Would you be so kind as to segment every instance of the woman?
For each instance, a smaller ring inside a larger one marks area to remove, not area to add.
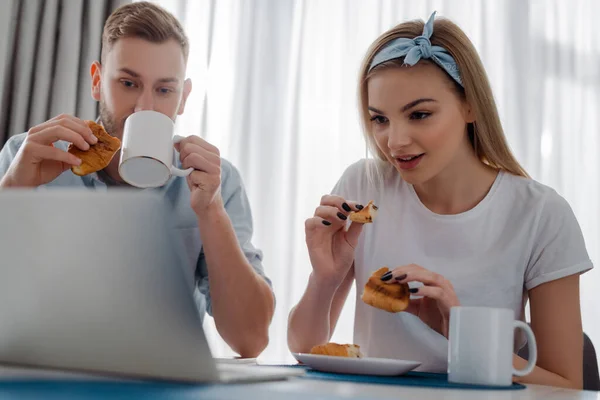
[[[312,218],[306,220],[306,240],[313,269],[304,296],[289,316],[288,343],[292,352],[309,352],[312,346],[328,342],[354,280],[357,286],[354,340],[368,356],[406,359],[422,361],[421,371],[447,371],[447,338],[450,307],[461,305],[513,308],[516,319],[524,319],[524,305],[530,300],[531,325],[538,341],[538,362],[535,371],[519,381],[576,388],[582,387],[582,332],[579,299],[579,275],[592,268],[579,225],[567,202],[551,189],[529,178],[512,154],[506,142],[486,74],[475,48],[459,27],[447,20],[434,20],[435,12],[426,24],[416,21],[404,23],[383,34],[371,47],[362,65],[359,88],[365,136],[377,160],[362,160],[348,168],[331,193],[323,197]],[[383,265],[392,269],[382,280],[410,284],[413,297],[406,312],[391,314],[364,304],[359,297],[369,276]],[[345,230],[348,214],[372,199],[380,210],[375,222],[366,226],[354,223]],[[514,364],[521,369],[527,362],[514,354]],[[525,344],[523,336],[516,336],[515,351]]]

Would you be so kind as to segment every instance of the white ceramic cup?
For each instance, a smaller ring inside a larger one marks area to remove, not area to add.
[[[174,150],[173,145],[184,138],[174,134],[174,122],[167,116],[156,111],[146,110],[131,114],[125,121],[119,169],[119,174],[124,181],[133,186],[141,188],[151,188],[163,186],[173,175],[184,177],[190,174],[195,169],[191,168],[183,170],[173,166],[174,158]]]
[[[453,307],[450,312],[448,363],[449,382],[496,386],[511,386],[513,375],[524,376],[532,372],[537,360],[536,340],[532,330],[526,323],[514,319],[513,311],[509,309],[480,307]],[[518,327],[525,331],[527,338],[529,350],[529,361],[525,369],[519,370],[513,368],[513,353],[514,331]]]

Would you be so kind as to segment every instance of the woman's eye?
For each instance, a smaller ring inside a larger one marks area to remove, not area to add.
[[[387,122],[388,120],[387,118],[382,116],[377,115],[371,117],[371,121],[377,124],[383,124]]]
[[[431,114],[432,113],[424,112],[414,112],[410,114],[410,119],[413,120],[421,120],[426,118],[430,116]]]

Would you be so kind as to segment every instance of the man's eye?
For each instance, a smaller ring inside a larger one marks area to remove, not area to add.
[[[121,84],[129,88],[134,87],[136,86],[134,82],[127,80],[123,80],[122,79]]]

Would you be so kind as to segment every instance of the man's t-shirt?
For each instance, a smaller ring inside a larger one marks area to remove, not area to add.
[[[173,224],[177,235],[186,250],[185,259],[191,272],[195,275],[197,283],[194,295],[200,315],[203,316],[205,310],[212,315],[212,307],[209,288],[210,283],[196,216],[190,205],[190,191],[185,178],[173,177],[162,187],[154,189],[146,189],[162,193],[166,200],[172,207],[175,220]],[[246,257],[256,272],[260,275],[271,285],[270,281],[265,275],[262,264],[262,252],[253,246],[251,241],[253,232],[253,224],[250,206],[239,171],[229,162],[223,159],[221,165],[221,192],[226,211],[233,225],[240,246]],[[116,184],[104,173],[95,173],[82,177],[78,176],[67,170],[53,181],[38,188],[78,188],[104,191],[109,190]],[[0,152],[0,180],[4,176],[23,142],[27,134],[20,134],[10,138]],[[68,144],[64,142],[57,142],[54,146],[66,151]],[[182,167],[177,156],[176,158],[178,167]]]

